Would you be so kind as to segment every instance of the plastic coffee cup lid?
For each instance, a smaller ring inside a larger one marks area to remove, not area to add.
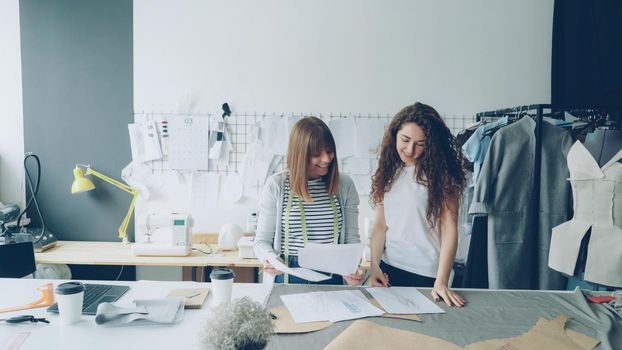
[[[69,295],[79,293],[84,291],[85,289],[84,285],[80,282],[74,281],[70,282],[63,283],[57,286],[55,290],[57,294],[62,295]]]
[[[227,268],[218,268],[211,271],[210,275],[210,279],[215,280],[222,280],[233,279],[235,276],[234,272],[231,269]]]

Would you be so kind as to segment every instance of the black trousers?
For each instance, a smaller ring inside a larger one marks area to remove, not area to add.
[[[397,268],[387,264],[381,260],[380,265],[381,270],[388,275],[389,279],[389,284],[392,286],[415,287],[433,287],[435,280],[435,278],[426,277]]]

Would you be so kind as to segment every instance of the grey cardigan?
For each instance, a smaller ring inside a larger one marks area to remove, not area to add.
[[[570,188],[567,181],[569,174],[566,159],[569,150],[572,145],[572,138],[568,132],[546,122],[542,123],[542,153],[540,174],[534,174],[535,166],[535,121],[529,117],[524,117],[520,120],[503,128],[493,135],[491,144],[484,161],[474,194],[470,212],[476,214],[482,213],[488,215],[488,271],[489,289],[564,289],[566,285],[565,277],[548,267],[548,255],[552,228],[568,220],[569,216],[567,203],[570,199]],[[535,219],[533,211],[534,196],[539,196],[539,225],[535,225]],[[541,182],[540,193],[533,193],[534,176],[540,176]]]
[[[281,223],[283,211],[283,188],[288,172],[284,171],[273,175],[268,178],[263,188],[259,201],[259,212],[254,247],[255,255],[260,261],[264,261],[268,256],[280,255],[281,245]],[[350,243],[360,243],[358,227],[358,211],[359,199],[358,194],[352,179],[348,176],[344,174],[340,174],[339,179],[339,186],[337,196],[341,206],[341,212],[343,220],[339,237],[339,244]]]

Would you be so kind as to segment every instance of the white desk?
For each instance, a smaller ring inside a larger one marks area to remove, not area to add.
[[[134,256],[131,251],[132,244],[125,245],[119,242],[97,242],[75,241],[58,241],[57,245],[49,250],[35,254],[36,263],[65,264],[106,265],[164,266],[217,266],[240,267],[259,267],[263,265],[256,259],[243,259],[238,257],[238,251],[224,251],[213,255],[209,255],[193,250],[189,256],[180,257]],[[209,250],[204,245],[196,244],[192,247],[204,250]],[[218,246],[210,243],[211,251],[217,251]]]
[[[192,251],[189,256],[180,257],[134,256],[131,251],[132,244],[125,245],[118,242],[59,241],[56,246],[46,251],[35,254],[36,263],[59,264],[108,265],[158,266],[201,267],[217,267],[252,268],[252,277],[254,281],[258,281],[258,269],[263,265],[257,258],[248,259],[240,258],[238,250],[230,251],[220,251],[216,254],[208,255],[198,251]],[[195,243],[192,247],[204,250],[218,251],[218,245],[210,243],[208,248],[204,244]],[[214,238],[209,234],[198,235],[196,239],[211,242]],[[363,261],[361,266],[369,269],[369,261]],[[250,281],[251,272],[249,272],[247,281]],[[185,279],[190,280],[189,274]]]
[[[103,349],[199,349],[198,335],[204,321],[210,313],[209,306],[212,302],[211,293],[202,309],[186,310],[182,322],[171,325],[147,325],[120,327],[107,327],[95,325],[94,316],[83,315],[81,323],[73,325],[62,325],[57,314],[46,312],[44,308],[32,309],[0,314],[0,318],[7,318],[12,316],[28,314],[46,318],[52,323],[48,325],[43,323],[0,324],[0,350],[16,332],[31,332],[20,349],[64,349],[86,349],[90,350]],[[34,289],[50,281],[56,286],[64,281],[57,280],[11,279],[0,279],[0,307],[14,306],[28,303],[40,298],[40,293]],[[206,287],[209,283],[183,282],[166,282],[144,281],[135,282],[83,281],[87,283],[99,283],[129,285],[130,289],[118,302],[129,302],[135,299],[164,298],[170,290],[177,288]],[[261,284],[234,284],[233,298],[248,296],[257,301],[262,302],[269,296],[270,289]]]
[[[468,299],[468,305],[464,308],[450,308],[440,304],[448,313],[440,314],[422,315],[423,323],[385,318],[372,318],[373,322],[400,329],[418,332],[450,341],[461,346],[482,340],[519,335],[528,330],[539,316],[550,319],[562,314],[572,317],[568,324],[569,328],[599,339],[603,343],[596,349],[613,350],[622,349],[618,344],[622,344],[622,322],[600,305],[587,303],[579,291],[515,291],[459,290]],[[90,350],[131,349],[145,350],[166,349],[197,349],[199,345],[198,335],[205,320],[210,314],[209,306],[212,300],[209,296],[205,306],[198,310],[186,310],[183,321],[173,325],[152,325],[113,327],[98,326],[94,322],[94,316],[83,316],[83,321],[75,325],[63,326],[56,314],[47,313],[43,308],[0,314],[0,318],[28,314],[46,318],[52,322],[48,325],[40,323],[0,324],[0,349],[17,332],[31,332],[21,349],[86,349]],[[353,321],[343,321],[317,332],[297,335],[275,335],[271,339],[266,349],[321,349],[348,326]],[[322,290],[339,290],[350,287],[336,286],[276,285],[272,291],[262,284],[234,284],[233,294],[234,298],[246,296],[261,302],[269,296],[267,306],[272,307],[283,304],[279,295]],[[0,307],[24,304],[37,299],[40,294],[34,289],[49,281],[26,279],[0,279]],[[162,298],[172,289],[185,287],[210,286],[206,283],[186,282],[105,282],[128,285],[132,288],[119,301],[129,302],[135,299]],[[429,295],[429,289],[421,289],[425,295]],[[53,281],[55,285],[63,281]]]

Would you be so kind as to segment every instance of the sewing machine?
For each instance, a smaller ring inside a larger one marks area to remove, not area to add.
[[[137,256],[186,256],[190,254],[191,250],[191,229],[192,225],[190,216],[188,214],[173,213],[169,214],[150,214],[138,217],[136,237],[138,241],[132,247],[132,253]]]

